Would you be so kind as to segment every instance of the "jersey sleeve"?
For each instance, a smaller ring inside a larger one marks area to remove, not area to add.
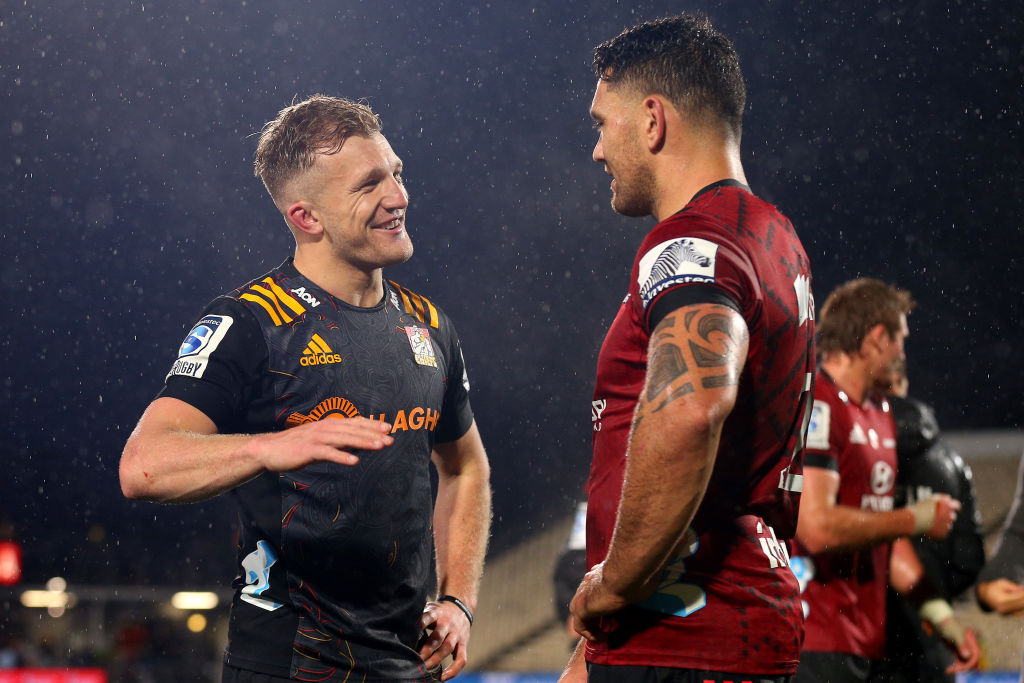
[[[220,297],[210,304],[186,336],[178,351],[178,355],[165,379],[165,385],[157,397],[172,397],[188,403],[208,416],[217,426],[219,431],[225,432],[242,410],[247,388],[253,381],[268,358],[266,342],[258,323],[244,305],[228,297]]]
[[[804,467],[816,467],[839,472],[838,456],[846,447],[847,434],[839,426],[841,415],[834,408],[833,404],[819,395],[815,397],[808,426],[803,463]]]
[[[705,303],[711,303],[729,306],[747,317],[753,309],[752,303],[757,297],[757,281],[750,258],[720,231],[713,228],[700,219],[681,217],[658,227],[646,238],[639,251],[635,272],[639,295],[637,303],[639,316],[650,332],[666,315],[683,306]]]
[[[447,354],[449,358],[449,370],[438,428],[435,441],[442,443],[455,441],[468,431],[473,421],[473,415],[469,399],[470,384],[460,343],[456,332],[450,321],[444,318],[450,332],[450,339]]]

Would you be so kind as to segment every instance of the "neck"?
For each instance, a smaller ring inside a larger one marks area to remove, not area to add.
[[[821,367],[830,376],[837,387],[847,394],[850,400],[859,406],[863,402],[871,385],[871,377],[866,364],[858,359],[842,353],[837,353],[829,356],[822,361]]]
[[[721,180],[734,179],[747,184],[740,158],[739,145],[732,142],[724,142],[718,137],[699,137],[675,151],[666,150],[657,156],[657,166],[655,170],[657,184],[654,217],[660,222],[685,207],[701,189]]]
[[[299,245],[295,249],[294,264],[297,270],[305,277],[316,283],[319,287],[341,301],[357,307],[372,307],[378,304],[384,296],[382,269],[377,268],[366,271],[347,264],[339,264],[337,260],[330,258],[321,250],[310,249]]]

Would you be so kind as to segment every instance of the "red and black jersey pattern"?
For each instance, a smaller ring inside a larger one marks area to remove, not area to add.
[[[238,576],[230,623],[226,661],[240,668],[307,681],[356,681],[431,680],[415,650],[420,615],[433,577],[432,497],[428,463],[434,443],[452,441],[463,435],[472,423],[465,369],[457,335],[446,315],[427,299],[393,283],[384,283],[384,298],[376,307],[360,308],[343,303],[301,275],[289,259],[280,267],[210,304],[186,339],[161,394],[187,401],[207,414],[223,433],[255,433],[295,428],[312,421],[360,416],[392,423],[393,447],[363,454],[355,467],[320,462],[292,472],[266,473],[231,491],[239,510]]]
[[[594,453],[588,485],[587,562],[589,567],[605,558],[616,519],[632,417],[646,377],[648,344],[655,323],[676,308],[694,303],[717,303],[735,308],[744,318],[750,333],[748,355],[739,383],[738,401],[726,422],[710,484],[688,534],[691,541],[681,555],[671,560],[656,596],[609,619],[608,642],[588,645],[587,660],[603,664],[649,665],[733,672],[790,673],[796,669],[803,632],[797,587],[782,540],[794,532],[801,476],[801,460],[814,366],[814,324],[808,258],[791,224],[779,211],[733,180],[706,187],[681,211],[658,224],[645,238],[634,261],[629,291],[601,347],[592,409]]]

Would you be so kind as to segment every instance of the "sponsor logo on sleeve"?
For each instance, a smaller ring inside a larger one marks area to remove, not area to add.
[[[211,355],[223,340],[233,322],[231,316],[209,315],[200,320],[188,334],[180,347],[178,359],[174,363],[167,377],[178,375],[196,378],[202,378],[209,361]]]
[[[715,265],[718,247],[715,243],[699,238],[677,238],[663,242],[649,250],[639,261],[638,282],[642,305],[645,310],[658,294],[674,285],[688,283],[715,283]]]
[[[813,406],[807,432],[806,447],[813,450],[826,451],[829,449],[830,414],[830,405],[823,401],[815,400]]]

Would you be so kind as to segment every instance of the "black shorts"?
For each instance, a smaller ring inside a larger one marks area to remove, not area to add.
[[[642,666],[618,666],[594,664],[588,663],[588,683],[792,683],[793,677],[786,675],[775,675],[728,673],[664,667]]]
[[[870,679],[873,667],[873,660],[851,654],[834,652],[802,652],[798,670],[793,683],[862,683]]]

